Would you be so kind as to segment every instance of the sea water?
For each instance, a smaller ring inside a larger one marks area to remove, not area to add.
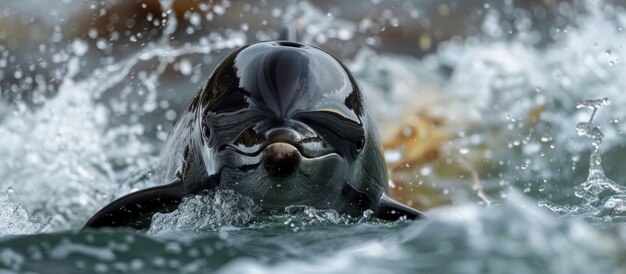
[[[511,0],[500,6],[478,3],[472,10],[483,15],[474,33],[465,38],[455,37],[440,43],[437,49],[418,59],[379,50],[380,37],[372,35],[359,45],[349,44],[356,36],[412,22],[407,17],[423,23],[430,17],[414,3],[400,2],[406,16],[382,9],[380,20],[365,17],[354,22],[305,2],[265,7],[279,22],[300,26],[299,40],[322,46],[343,43],[354,52],[343,57],[367,94],[385,139],[391,139],[416,110],[444,121],[440,129],[446,140],[439,143],[439,157],[408,173],[411,189],[433,188],[451,201],[448,205],[427,209],[428,220],[387,222],[373,218],[370,211],[359,218],[344,216],[334,211],[295,205],[270,215],[261,213],[251,199],[223,189],[186,197],[176,212],[154,215],[151,227],[143,233],[126,229],[80,232],[81,225],[98,209],[125,193],[159,184],[150,177],[161,146],[178,114],[207,76],[197,72],[231,50],[252,41],[248,24],[193,36],[190,42],[176,43],[175,33],[180,24],[169,1],[161,1],[163,35],[126,55],[106,58],[92,66],[88,65],[88,51],[109,51],[107,41],[98,40],[95,47],[80,37],[67,42],[53,33],[50,42],[63,41],[65,46],[46,50],[58,65],[55,84],[34,85],[42,79],[6,65],[16,58],[7,45],[0,48],[3,85],[0,118],[0,269],[5,272],[66,273],[192,273],[212,271],[220,273],[476,273],[625,273],[626,253],[624,170],[625,77],[624,56],[626,11],[620,6],[592,0],[555,4],[554,26],[540,26],[547,10],[517,8]],[[226,14],[233,4],[227,1],[186,16],[193,34],[205,22]],[[186,92],[174,92],[164,74],[173,69],[191,84],[176,86]],[[385,154],[392,166],[410,150],[405,146]],[[256,31],[254,39],[270,39],[277,32]],[[455,7],[438,5],[440,16]],[[425,48],[429,39],[422,37],[414,43]],[[463,172],[443,172],[449,166],[458,168]],[[249,5],[242,10],[254,11],[256,7]],[[375,10],[379,1],[369,3]]]

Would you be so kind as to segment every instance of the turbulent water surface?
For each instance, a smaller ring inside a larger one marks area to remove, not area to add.
[[[68,36],[67,30],[80,31],[80,24],[64,25],[57,20],[89,9],[109,18],[110,6],[90,1],[63,1],[55,7],[28,9],[28,1],[0,10],[2,22],[41,25],[44,30],[32,28],[28,37],[42,36],[41,44],[31,45],[9,28],[0,31],[0,239],[0,273],[60,273],[191,273],[213,271],[221,273],[546,273],[626,273],[626,192],[624,188],[626,93],[625,8],[610,1],[546,1],[552,4],[516,6],[516,2],[451,1],[446,3],[400,1],[363,3],[363,13],[355,15],[348,4],[324,8],[303,1],[272,6],[264,1],[258,6],[223,1],[219,4],[200,4],[197,9],[177,16],[176,1],[161,0],[157,11],[125,22],[130,30],[146,21],[159,32],[116,31],[115,25],[85,29],[85,35]],[[261,213],[251,199],[222,189],[187,197],[175,212],[155,215],[148,231],[117,230],[79,231],[83,223],[102,206],[128,192],[161,183],[150,179],[162,144],[177,116],[223,55],[247,43],[275,38],[280,24],[291,24],[299,30],[299,40],[329,49],[342,58],[357,77],[373,108],[388,150],[386,156],[392,171],[392,192],[426,211],[429,220],[386,222],[371,217],[368,211],[359,219],[330,211],[295,205],[273,214]],[[396,49],[385,44],[384,33],[414,26],[421,30]],[[448,37],[440,22],[469,24],[466,32]],[[54,27],[44,35],[48,19]],[[420,51],[419,56],[406,56],[410,51]]]

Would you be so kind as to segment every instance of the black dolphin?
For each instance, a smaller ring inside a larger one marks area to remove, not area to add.
[[[358,217],[367,209],[374,211],[376,217],[387,220],[395,220],[403,216],[412,219],[423,217],[422,213],[393,200],[386,195],[388,182],[387,172],[375,126],[367,108],[364,96],[352,75],[344,65],[328,53],[316,47],[284,41],[258,43],[242,47],[229,55],[215,70],[206,84],[193,99],[174,127],[162,153],[159,178],[170,183],[128,194],[103,208],[86,223],[86,228],[126,226],[145,229],[154,213],[175,210],[185,196],[218,187],[228,188],[251,197],[265,210],[283,209],[289,205],[306,205],[334,210]]]

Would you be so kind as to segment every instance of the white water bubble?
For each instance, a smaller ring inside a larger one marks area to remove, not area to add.
[[[347,29],[339,29],[337,33],[337,37],[341,40],[345,40],[344,41],[352,39],[353,35],[353,31],[351,31]]]
[[[86,53],[89,48],[88,43],[87,45],[86,41],[80,39],[76,39],[71,43],[72,50],[76,56],[82,56]]]
[[[23,73],[21,69],[20,68],[16,68],[16,70],[14,72],[13,77],[16,79],[21,79],[23,75]]]
[[[176,111],[172,110],[167,110],[169,111],[166,111],[165,115],[167,120],[173,121],[175,120],[177,116]]]
[[[104,50],[108,48],[108,42],[103,38],[99,38],[101,39],[98,39],[96,43],[96,47],[101,50]]]
[[[199,14],[197,13],[191,13],[189,20],[190,23],[195,26],[199,26],[201,23],[201,18]]]
[[[423,176],[427,176],[431,175],[433,171],[432,167],[428,166],[425,166],[420,169],[420,174]]]
[[[276,18],[279,18],[282,14],[282,10],[279,8],[273,8],[271,12],[271,15]]]
[[[92,28],[88,30],[88,36],[92,39],[96,39],[98,37],[98,33],[97,29],[93,28]]]
[[[193,68],[191,62],[187,59],[182,59],[179,63],[179,70],[183,75],[188,76],[192,73]]]
[[[215,5],[213,8],[213,10],[216,14],[221,15],[223,15],[224,14],[226,10],[225,9],[222,5]]]

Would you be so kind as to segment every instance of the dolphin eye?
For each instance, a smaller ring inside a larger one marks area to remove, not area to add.
[[[295,114],[294,118],[304,123],[312,128],[326,140],[332,146],[341,151],[343,155],[349,155],[355,158],[365,145],[365,138],[366,134],[362,123],[355,121],[336,111],[332,111],[320,110],[321,111],[302,112]]]
[[[211,135],[211,131],[210,128],[206,122],[202,124],[202,133],[205,139],[209,139]]]
[[[361,136],[358,140],[356,144],[356,148],[357,152],[360,152],[363,148],[365,144],[365,140],[364,136]]]

